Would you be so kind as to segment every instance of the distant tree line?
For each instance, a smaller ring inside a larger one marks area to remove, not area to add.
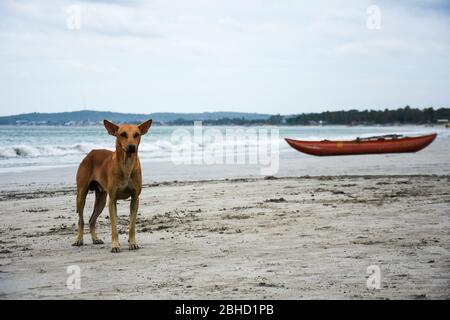
[[[291,116],[273,115],[266,119],[251,120],[243,118],[223,118],[215,120],[203,120],[203,125],[308,125],[323,124],[346,125],[360,125],[383,124],[419,124],[436,123],[438,119],[450,119],[450,108],[442,108],[438,109],[428,108],[425,109],[411,108],[408,106],[395,110],[368,110],[360,111],[356,110],[340,111],[329,111],[318,113],[307,113]],[[180,119],[167,123],[171,125],[191,125],[193,120]]]
[[[149,118],[153,118],[155,124],[168,125],[191,125],[195,119],[202,120],[203,125],[240,125],[244,126],[257,125],[315,125],[320,124],[343,125],[404,124],[419,124],[436,123],[438,119],[450,120],[450,108],[435,109],[431,108],[422,109],[406,107],[395,110],[367,110],[329,111],[318,113],[306,113],[295,115],[282,115],[256,114],[232,112],[223,112],[188,114],[156,113],[151,115],[139,114],[125,114],[84,110],[82,111],[49,114],[45,113],[35,113],[11,116],[0,117],[0,125],[13,125],[17,124],[26,125],[101,125],[104,118],[119,123],[139,123]]]
[[[330,124],[340,124],[344,125],[359,124],[392,124],[396,123],[405,124],[417,124],[436,123],[438,119],[450,119],[450,108],[441,108],[436,110],[432,108],[421,109],[406,107],[395,110],[367,110],[361,111],[355,110],[326,112],[318,113],[301,114],[291,118],[286,119],[286,124],[305,125],[312,123],[321,121]]]

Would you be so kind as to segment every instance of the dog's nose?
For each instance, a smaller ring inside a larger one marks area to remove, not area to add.
[[[128,144],[127,152],[130,153],[135,153],[136,151],[136,146],[134,144],[130,144],[129,146]]]

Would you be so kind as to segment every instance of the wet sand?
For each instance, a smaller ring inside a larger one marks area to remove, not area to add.
[[[358,176],[259,178],[179,182],[162,182],[144,186],[137,225],[137,239],[142,249],[129,252],[127,242],[129,201],[122,201],[118,207],[121,253],[110,254],[110,228],[107,208],[99,218],[98,234],[106,243],[102,245],[93,245],[86,225],[84,247],[72,247],[76,232],[75,191],[72,186],[41,190],[0,191],[0,299],[95,299],[99,298],[128,299],[224,298],[261,299],[450,299],[450,176],[404,175],[400,176]],[[67,267],[75,264],[81,268],[81,289],[70,290],[66,287]],[[377,290],[366,288],[367,267],[377,265],[381,271],[381,288]],[[91,214],[94,195],[89,194],[85,214],[85,221]]]

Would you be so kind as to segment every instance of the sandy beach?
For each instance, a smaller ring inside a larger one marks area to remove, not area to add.
[[[144,186],[137,225],[137,239],[142,249],[130,252],[127,247],[128,215],[128,201],[119,202],[119,227],[122,253],[110,254],[110,228],[107,209],[99,218],[98,232],[105,245],[93,245],[86,225],[84,247],[71,247],[76,232],[75,191],[72,186],[18,191],[1,191],[0,196],[1,218],[0,231],[0,299],[41,299],[174,299],[178,298],[285,299],[450,299],[450,175],[418,175],[386,176],[275,177],[152,183]],[[67,266],[78,265],[81,271],[81,289],[69,290],[66,286]],[[379,290],[366,288],[367,268],[375,265],[381,269],[381,286]],[[89,194],[84,218],[89,219],[93,204],[93,195]]]
[[[178,319],[189,317],[277,318],[304,311],[296,300],[415,300],[450,300],[450,23],[450,1],[329,1],[69,1],[0,1],[0,84],[0,300],[28,300],[159,300],[146,307],[146,317],[161,313]]]

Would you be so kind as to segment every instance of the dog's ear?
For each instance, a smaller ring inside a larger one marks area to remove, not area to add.
[[[152,119],[149,120],[145,122],[144,122],[138,126],[139,129],[141,133],[141,135],[145,135],[148,131],[150,127],[152,124]]]
[[[115,136],[116,136],[117,132],[119,128],[120,127],[113,123],[105,119],[103,122],[105,127],[110,135]]]

